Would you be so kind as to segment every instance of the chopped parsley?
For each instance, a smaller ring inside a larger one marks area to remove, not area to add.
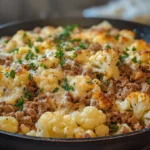
[[[39,94],[45,89],[41,88],[37,91],[37,94]]]
[[[15,78],[15,76],[16,72],[13,70],[10,71],[10,76],[11,78]]]
[[[23,62],[23,60],[18,60],[18,61],[21,65]]]
[[[113,132],[117,132],[119,128],[117,125],[118,124],[113,123],[111,123],[110,122],[109,127]]]
[[[62,88],[67,91],[74,91],[74,87],[70,86],[68,83],[66,78],[65,78],[63,83]]]
[[[33,59],[34,55],[34,54],[30,49],[29,51],[26,55],[25,58],[26,60]]]
[[[31,40],[28,40],[28,47],[32,48],[33,46],[33,42],[32,44]]]
[[[29,74],[28,77],[29,81],[30,80],[33,78],[31,74]]]
[[[75,59],[78,55],[78,54],[74,52],[72,56],[70,57],[73,59]]]
[[[43,42],[43,39],[40,37],[39,37],[35,40],[38,42]]]
[[[130,48],[126,47],[126,51],[129,51],[129,49]]]
[[[82,40],[80,39],[73,39],[71,40],[69,41],[74,43],[75,42],[80,42]]]
[[[31,69],[35,71],[36,69],[36,65],[34,63],[30,63],[29,66]]]
[[[25,98],[21,97],[18,103],[14,104],[14,106],[19,107],[19,110],[22,111],[23,109],[24,99]]]
[[[53,91],[52,93],[54,93],[58,92],[59,88],[57,86]]]
[[[48,67],[42,63],[39,65],[45,69],[48,69]]]
[[[134,47],[133,46],[132,51],[136,51],[136,48]]]
[[[145,81],[149,84],[150,84],[150,78]]]
[[[111,48],[111,47],[108,43],[105,47],[108,49]]]
[[[6,45],[9,41],[10,40],[5,40]]]
[[[135,57],[131,60],[135,63],[137,63],[141,64],[141,61],[138,61],[136,57]]]
[[[13,70],[11,70],[11,71],[4,74],[6,78],[7,76],[7,79],[10,75],[11,78],[15,78],[15,74],[17,73]]]
[[[17,52],[18,54],[19,48],[17,48],[13,49],[10,53],[12,53]]]
[[[76,24],[72,24],[74,25],[69,25],[65,27],[64,28],[63,34],[62,32],[55,40],[55,42],[59,42],[63,40],[65,40],[69,38],[70,38],[70,33],[77,27],[79,26]]]
[[[118,33],[115,37],[116,40],[119,40],[120,35]]]
[[[89,81],[86,83],[91,84],[92,84],[92,81]]]
[[[31,92],[27,89],[29,88],[25,88],[25,92],[24,97],[28,99],[31,99],[32,97],[32,93],[29,93]]]
[[[34,48],[36,53],[39,53],[40,52],[38,47],[37,46]]]
[[[122,62],[127,58],[129,57],[129,54],[126,52],[123,53],[125,54],[120,55],[119,60]]]
[[[65,62],[64,58],[63,60],[64,53],[61,47],[58,47],[58,49],[56,53],[55,52],[55,57],[59,59],[60,60],[60,64],[62,68]]]
[[[88,44],[86,43],[81,42],[80,45],[75,48],[77,50],[84,49],[88,48]]]

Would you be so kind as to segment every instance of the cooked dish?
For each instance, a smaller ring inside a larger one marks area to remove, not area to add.
[[[135,32],[126,29],[118,30],[106,21],[100,24],[87,29],[84,29],[75,24],[56,28],[49,26],[41,28],[37,27],[31,31],[27,31],[21,30],[11,37],[2,37],[0,40],[0,130],[32,136],[44,137],[67,138],[85,138],[127,133],[149,127],[150,125],[150,46],[146,41],[135,39]]]

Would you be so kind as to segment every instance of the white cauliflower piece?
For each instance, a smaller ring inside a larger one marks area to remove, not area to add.
[[[104,136],[108,135],[109,131],[109,127],[103,124],[100,125],[95,128],[95,132],[97,136]]]
[[[129,101],[128,100],[120,101],[117,100],[116,103],[118,109],[120,109],[118,110],[122,112],[126,110],[130,110],[130,106],[131,108]]]
[[[106,117],[104,113],[100,110],[99,110],[96,108],[92,106],[89,106],[85,107],[81,113],[79,112],[75,112],[74,111],[73,116],[78,124],[84,129],[90,129],[92,130],[99,125],[105,123],[106,119]]]
[[[147,94],[139,92],[131,92],[133,93],[129,94],[125,100],[127,100],[130,104],[131,105],[130,108],[133,109],[133,112],[135,116],[139,119],[141,118],[146,111],[150,109],[150,98]]]
[[[0,130],[2,130],[15,133],[18,131],[18,121],[13,117],[7,116],[9,117],[1,116],[0,117]]]
[[[47,112],[43,114],[40,118],[36,124],[37,132],[36,131],[36,136],[45,137],[62,137],[66,138],[69,137],[73,137],[73,129],[77,127],[77,124],[76,123],[71,116],[66,115],[64,116],[61,115],[61,114],[49,112]]]
[[[120,124],[118,125],[119,129],[118,130],[115,134],[124,134],[130,132],[132,132],[132,130],[128,125],[124,123],[125,124]]]
[[[90,62],[93,66],[94,67],[93,71],[96,72],[103,73],[106,79],[113,78],[118,78],[119,76],[119,71],[117,66],[116,65],[116,64],[118,61],[119,56],[117,52],[115,50],[111,49],[106,49],[108,50],[100,51],[99,51],[94,55],[90,57]]]

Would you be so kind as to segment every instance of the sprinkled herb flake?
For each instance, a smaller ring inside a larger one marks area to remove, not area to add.
[[[19,49],[20,48],[16,48],[14,49],[9,53],[16,53],[14,52],[18,53]]]
[[[21,97],[18,103],[14,104],[14,106],[19,107],[19,110],[22,111],[23,109],[24,99],[25,98]]]
[[[36,53],[39,53],[40,51],[38,47],[37,46],[34,48]]]
[[[145,81],[149,84],[150,84],[150,78]]]
[[[29,80],[33,79],[32,75],[30,74],[29,73],[28,78]]]
[[[122,62],[127,58],[129,57],[129,54],[126,52],[123,53],[125,54],[120,55],[119,60]]]
[[[119,40],[120,35],[118,33],[114,38],[117,40]]]
[[[132,51],[136,51],[136,48],[134,47],[133,46]]]
[[[53,91],[52,93],[54,93],[58,92],[59,88],[57,86]]]
[[[105,47],[108,49],[112,48],[111,47],[108,43]]]
[[[29,66],[34,72],[36,69],[36,65],[34,63],[30,63]]]
[[[113,132],[117,132],[119,128],[117,125],[118,124],[113,123],[111,123],[110,122],[109,127]]]
[[[33,59],[34,55],[34,54],[30,49],[29,51],[26,55],[25,58],[26,60]]]
[[[135,57],[131,60],[135,63],[141,64],[141,61],[138,61],[136,57]]]
[[[15,76],[16,72],[13,70],[10,71],[10,76],[11,78],[15,78]]]
[[[23,62],[23,60],[18,60],[18,61],[21,65]]]
[[[32,48],[33,46],[33,44],[31,40],[29,38],[28,43],[28,47]]]
[[[43,42],[43,39],[40,37],[39,37],[35,40],[38,42]]]
[[[65,78],[63,83],[62,88],[67,91],[74,91],[74,87],[70,86],[68,83],[66,78]]]
[[[32,97],[32,93],[29,93],[31,92],[27,89],[29,88],[25,88],[25,92],[24,97],[28,99],[31,99]]]

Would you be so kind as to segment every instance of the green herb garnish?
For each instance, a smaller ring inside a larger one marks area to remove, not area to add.
[[[14,106],[19,107],[19,110],[22,111],[23,109],[24,99],[25,98],[21,97],[18,103],[14,104]]]
[[[39,37],[35,40],[38,42],[43,42],[43,39],[40,37]]]
[[[28,45],[31,49],[33,46],[33,42],[32,44],[31,40],[28,40]]]
[[[58,92],[59,88],[57,86],[53,91],[52,93],[54,93]]]
[[[136,51],[136,48],[134,47],[133,46],[132,51]]]
[[[115,123],[111,123],[110,122],[109,127],[113,132],[117,132],[119,128]]]
[[[23,62],[23,60],[18,60],[18,61],[21,65]]]
[[[65,78],[63,83],[62,88],[67,91],[74,91],[74,87],[70,86],[68,83],[66,78]]]
[[[126,52],[123,53],[125,54],[120,55],[119,60],[122,62],[127,58],[129,57],[129,54]]]
[[[24,97],[28,99],[31,99],[32,97],[32,93],[29,93],[31,92],[27,89],[29,88],[25,88],[25,92]]]
[[[108,49],[111,48],[111,47],[108,43],[105,47]]]
[[[36,53],[39,53],[40,52],[38,47],[37,46],[34,48]]]
[[[13,70],[10,71],[10,76],[11,78],[15,78],[15,76],[16,72]]]
[[[145,81],[149,84],[150,84],[150,78]]]
[[[31,74],[29,74],[28,77],[29,81],[30,80],[33,78]]]
[[[34,63],[30,63],[29,66],[31,69],[35,71],[36,69],[36,65]]]
[[[17,48],[13,49],[10,53],[12,53],[17,52],[18,54],[19,48]]]
[[[120,35],[118,33],[115,37],[116,40],[119,40]]]
[[[137,63],[141,64],[141,61],[138,61],[136,57],[135,57],[131,60],[135,63]]]
[[[26,54],[25,58],[26,60],[33,59],[34,55],[33,51],[32,53],[31,50],[28,50],[30,51]]]

